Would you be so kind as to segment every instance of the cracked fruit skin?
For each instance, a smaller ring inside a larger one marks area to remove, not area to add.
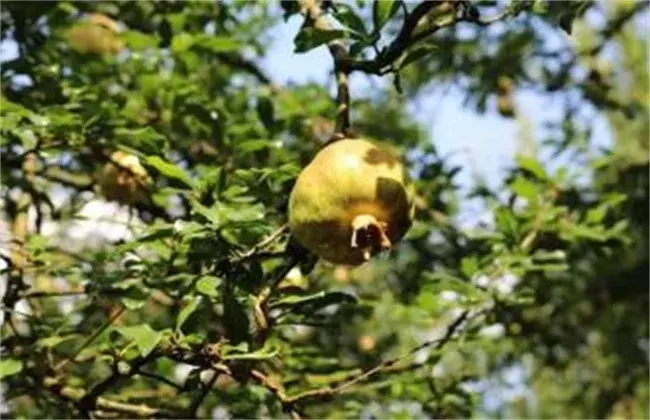
[[[363,139],[343,139],[334,142],[323,148],[300,174],[292,191],[289,202],[289,222],[292,233],[301,245],[320,257],[333,263],[351,265],[360,265],[381,251],[389,249],[402,238],[410,227],[413,214],[412,195],[407,185],[406,173],[399,159],[389,151]]]

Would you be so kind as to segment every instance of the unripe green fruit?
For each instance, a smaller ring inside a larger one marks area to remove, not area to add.
[[[359,265],[380,251],[389,249],[402,238],[411,225],[413,209],[411,195],[406,185],[407,179],[405,171],[399,159],[391,152],[363,139],[343,139],[331,143],[321,150],[299,176],[290,196],[289,205],[289,222],[292,233],[301,245],[325,260],[338,264]]]

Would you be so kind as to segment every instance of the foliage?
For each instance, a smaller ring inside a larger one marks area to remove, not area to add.
[[[399,1],[303,2],[2,2],[1,39],[16,42],[19,56],[2,62],[1,148],[3,211],[8,230],[2,257],[6,263],[0,371],[6,416],[23,418],[130,417],[287,417],[352,418],[370,415],[395,418],[529,417],[640,418],[648,415],[648,111],[647,40],[636,28],[635,19],[646,15],[648,2],[617,2],[616,6],[591,2],[405,2]],[[361,135],[384,139],[403,152],[417,189],[417,221],[395,251],[356,269],[316,262],[292,241],[286,229],[286,202],[297,175],[332,133],[347,99],[340,80],[337,105],[326,87],[314,84],[279,86],[256,63],[268,48],[271,28],[298,14],[306,22],[295,37],[295,54],[328,45],[338,74],[362,73],[385,76],[394,83],[349,103],[353,128]],[[460,169],[441,156],[423,128],[411,118],[406,107],[435,84],[460,88],[473,110],[517,117],[514,93],[525,90],[562,99],[562,119],[550,122],[533,153],[519,156],[499,188],[475,184],[469,193],[456,184]],[[134,200],[123,239],[80,237],[78,224],[84,209],[103,200],[99,180],[116,149],[138,156],[152,181],[142,185],[146,200]],[[480,201],[490,216],[488,222],[465,228],[457,217],[466,200]],[[591,122],[596,114],[608,118],[614,140],[610,151],[594,147]],[[110,41],[79,47],[79,28],[99,22]],[[505,398],[511,387],[518,398]]]

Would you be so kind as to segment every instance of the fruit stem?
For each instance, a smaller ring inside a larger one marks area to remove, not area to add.
[[[361,248],[365,261],[369,260],[371,256],[382,250],[390,249],[392,245],[385,233],[387,223],[378,221],[373,215],[367,214],[356,215],[351,224],[353,232],[351,239],[351,248]]]

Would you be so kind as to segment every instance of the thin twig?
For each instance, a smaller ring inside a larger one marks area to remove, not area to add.
[[[153,352],[146,357],[143,357],[133,362],[130,366],[129,373],[125,375],[121,374],[119,370],[115,368],[112,374],[92,387],[81,399],[77,401],[79,408],[90,411],[96,408],[101,395],[128,377],[137,374],[140,368],[150,361],[153,356]]]
[[[452,26],[460,22],[468,22],[473,23],[479,26],[488,26],[511,16],[513,12],[509,10],[504,11],[486,19],[482,19],[464,11],[460,16],[456,16],[448,22],[441,24],[433,24],[428,28],[420,32],[416,32],[418,25],[421,21],[431,10],[437,6],[437,2],[433,1],[424,1],[416,6],[410,13],[405,13],[404,24],[395,38],[383,51],[372,59],[366,60],[355,60],[347,57],[342,63],[348,72],[361,71],[368,74],[382,75],[391,71],[393,65],[403,54],[409,47],[435,33],[441,29]],[[457,7],[461,7],[460,1]]]
[[[212,370],[213,375],[210,379],[207,384],[202,384],[202,388],[199,394],[195,400],[191,403],[188,409],[188,414],[193,418],[197,418],[197,412],[201,404],[210,391],[214,385],[219,375],[219,372]]]
[[[329,398],[336,394],[357,383],[367,379],[384,370],[389,369],[398,363],[413,356],[413,355],[426,348],[432,346],[436,349],[442,348],[453,336],[460,326],[468,317],[470,311],[466,310],[447,327],[447,331],[442,338],[427,341],[412,349],[404,354],[392,359],[387,360],[364,372],[353,376],[334,388],[330,385],[320,388],[303,392],[294,396],[288,398],[288,403],[293,404],[309,399],[318,398]]]
[[[118,310],[87,339],[73,354],[69,356],[54,367],[55,371],[61,371],[69,363],[73,360],[88,346],[111,325],[123,314],[126,309],[126,306],[121,306]]]
[[[258,370],[251,370],[250,375],[254,379],[276,396],[276,398],[282,403],[283,410],[288,411],[293,419],[297,420],[303,417],[296,407],[289,400],[282,384],[278,384],[262,372]]]
[[[252,258],[254,256],[264,249],[282,235],[288,231],[288,225],[284,224],[279,228],[275,231],[263,239],[258,243],[252,247],[247,251],[238,256],[238,262]]]
[[[154,373],[142,370],[138,370],[137,374],[141,376],[156,380],[164,383],[174,388],[179,391],[183,390],[183,387],[169,379]]]
[[[103,397],[97,397],[95,404],[95,409],[125,414],[132,416],[143,417],[175,417],[175,414],[162,409],[148,406],[144,404],[130,404],[113,401]],[[43,383],[46,389],[59,397],[72,403],[77,404],[85,397],[85,392],[80,389],[65,386],[61,386],[56,379],[47,376]]]
[[[347,135],[350,129],[350,119],[349,115],[350,107],[350,96],[348,82],[348,77],[350,70],[347,65],[350,60],[349,52],[344,44],[339,40],[334,40],[328,43],[328,47],[332,56],[334,63],[334,69],[337,87],[337,100],[336,133]],[[332,31],[333,27],[327,19],[317,0],[298,0],[300,5],[301,13],[305,18],[307,22],[315,28],[324,31]]]
[[[22,294],[21,297],[26,299],[35,298],[43,298],[58,297],[75,296],[82,295],[86,294],[86,291],[82,290],[54,291],[51,291],[35,290],[37,291],[32,291]]]

